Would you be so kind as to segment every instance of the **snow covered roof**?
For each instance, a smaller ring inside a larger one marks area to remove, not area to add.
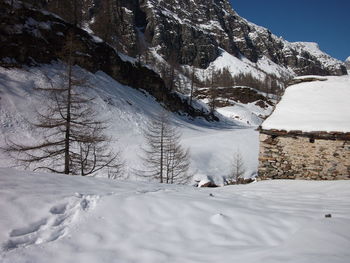
[[[298,79],[306,79],[319,78],[319,80],[308,82],[298,83],[287,88],[282,99],[278,104],[274,112],[262,125],[262,130],[270,130],[285,131],[289,132],[293,131],[306,132],[349,133],[350,131],[350,77],[346,76],[336,77],[332,76],[326,77],[326,80],[315,76],[298,77]]]

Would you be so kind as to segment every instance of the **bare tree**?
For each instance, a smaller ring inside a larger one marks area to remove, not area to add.
[[[179,134],[175,134],[169,141],[166,150],[166,183],[175,184],[173,183],[180,184],[185,184],[189,183],[189,182],[192,177],[188,172],[190,164],[189,159],[189,150],[183,149],[179,143],[180,138]]]
[[[242,156],[240,152],[238,151],[236,151],[233,157],[231,170],[229,175],[227,178],[227,184],[238,184],[244,179],[244,175],[246,170]]]
[[[184,184],[188,182],[191,177],[188,173],[190,164],[189,159],[189,151],[184,149],[183,148],[180,143],[181,135],[177,128],[176,128],[169,123],[169,115],[165,112],[160,112],[152,122],[148,124],[144,131],[144,136],[148,147],[143,148],[143,159],[146,169],[146,170],[142,172],[143,176],[155,179],[162,183],[172,184],[175,183]]]
[[[176,83],[178,79],[178,74],[177,70],[179,69],[179,65],[177,59],[177,54],[175,51],[171,51],[171,52],[167,60],[167,65],[164,65],[161,70],[161,75],[165,83],[166,88],[171,92],[175,90]]]
[[[115,29],[116,18],[114,12],[115,7],[112,3],[116,1],[108,0],[103,0],[99,2],[98,3],[98,11],[96,15],[95,14],[94,22],[91,26],[93,31],[100,37],[105,41],[113,46],[117,45],[115,40],[116,40],[114,35],[116,34],[116,27]]]
[[[48,10],[59,15],[64,19],[70,23],[71,23],[77,26],[81,26],[83,21],[83,8],[84,0],[50,0],[48,1],[47,2],[47,6]],[[37,1],[32,1],[35,2],[39,2]]]
[[[191,84],[190,93],[189,104],[192,105],[193,95],[193,94],[195,91],[195,68],[193,64],[191,72]]]
[[[210,86],[208,91],[209,95],[208,100],[208,105],[211,113],[213,113],[215,111],[218,97],[217,86],[216,81],[216,77],[217,73],[216,73],[215,69],[212,68],[210,71],[211,76],[210,77]]]
[[[96,112],[94,112],[91,106],[93,99],[83,95],[83,91],[90,88],[85,81],[74,72],[73,68],[79,48],[75,43],[73,33],[67,36],[66,44],[62,50],[67,64],[67,71],[60,75],[58,81],[54,81],[47,75],[48,86],[35,88],[43,95],[44,99],[47,103],[43,110],[37,112],[37,118],[33,126],[44,134],[42,141],[36,144],[28,145],[21,144],[9,141],[6,151],[11,155],[15,154],[17,160],[27,166],[35,166],[35,169],[45,169],[56,173],[88,175],[95,173],[105,168],[119,172],[122,166],[119,153],[114,153],[108,149],[107,145],[110,140],[104,133],[107,127],[106,121],[98,120]]]
[[[91,134],[85,134],[84,136],[87,140],[84,142],[78,142],[76,145],[77,151],[71,153],[72,174],[78,174],[84,176],[93,174],[101,170],[107,171],[107,177],[113,179],[120,177],[124,170],[124,163],[122,160],[120,151],[116,153],[109,149],[110,140],[105,136],[97,135],[102,133],[104,128],[98,126],[93,130]]]

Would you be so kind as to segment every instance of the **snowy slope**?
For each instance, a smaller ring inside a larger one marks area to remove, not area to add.
[[[287,88],[283,97],[273,113],[262,125],[262,129],[273,129],[290,131],[297,130],[308,132],[316,131],[337,132],[350,132],[350,76],[335,77],[329,76],[326,81],[320,81],[306,82],[294,85]]]
[[[44,263],[71,263],[75,262],[94,263],[129,263],[133,262],[144,263],[209,263],[216,262],[225,263],[237,262],[254,263],[262,262],[277,263],[286,262],[311,263],[347,263],[350,256],[350,208],[348,204],[350,181],[321,182],[299,181],[266,181],[248,185],[236,186],[214,189],[203,189],[181,186],[167,186],[156,184],[116,181],[100,178],[89,178],[39,173],[21,172],[9,169],[0,169],[0,209],[2,213],[0,220],[0,263],[23,263],[27,262]],[[332,218],[325,218],[325,214],[331,214]]]
[[[140,158],[141,152],[141,146],[145,143],[141,132],[145,126],[162,108],[151,96],[139,91],[120,84],[102,72],[91,74],[79,68],[74,69],[96,89],[88,91],[90,96],[95,97],[94,107],[101,119],[110,120],[109,134],[114,138],[113,147],[121,150],[127,165],[127,175],[134,178],[134,169],[143,169]],[[183,134],[183,145],[190,148],[192,165],[191,170],[195,177],[200,179],[207,176],[217,177],[217,183],[222,183],[222,177],[229,173],[234,152],[240,151],[243,156],[247,172],[246,177],[250,176],[256,172],[258,164],[258,135],[256,131],[239,126],[234,121],[221,117],[222,121],[218,123],[209,123],[201,119],[192,120],[173,114],[171,118],[173,123],[178,126]],[[43,86],[47,85],[44,73],[57,78],[64,68],[61,64],[50,65],[39,68],[9,69],[0,68],[0,95],[1,99],[0,110],[0,145],[4,145],[4,141],[9,138],[16,141],[34,141],[43,136],[32,129],[27,120],[33,120],[35,109],[40,107],[42,98],[33,93],[33,86]],[[13,161],[8,159],[4,154],[0,152],[0,166],[5,167],[13,165]]]
[[[218,112],[224,116],[238,121],[242,123],[242,125],[246,125],[254,127],[257,127],[263,122],[264,118],[270,115],[273,109],[273,107],[269,105],[267,108],[263,108],[259,106],[254,103],[249,103],[245,104],[243,103],[235,102],[234,106],[229,106],[218,108],[217,109]]]
[[[238,58],[234,56],[222,49],[220,49],[221,53],[219,57],[215,61],[211,62],[208,68],[204,70],[197,70],[202,73],[205,77],[209,79],[213,70],[220,71],[227,67],[232,76],[236,76],[240,74],[245,74],[243,75],[251,74],[254,78],[259,80],[264,81],[266,77],[270,75],[274,75],[275,77],[280,78],[295,76],[295,74],[292,70],[282,66],[278,65],[272,61],[268,58],[264,56],[257,61],[257,63],[252,62],[242,55]],[[200,74],[197,74],[198,78],[202,78]]]

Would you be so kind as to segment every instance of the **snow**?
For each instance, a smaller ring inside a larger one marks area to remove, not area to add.
[[[350,56],[344,61],[346,62],[350,62]]]
[[[144,144],[144,139],[142,135],[142,131],[146,124],[158,113],[163,110],[153,97],[144,92],[122,85],[102,72],[92,74],[76,66],[75,71],[85,79],[89,85],[97,88],[86,91],[88,95],[95,98],[93,108],[103,120],[109,120],[108,135],[113,137],[112,148],[116,150],[120,149],[127,165],[126,175],[135,180],[141,180],[135,175],[135,169],[144,169],[140,156],[142,155],[141,148]],[[225,121],[209,123],[201,118],[193,120],[185,116],[182,117],[176,114],[171,114],[171,122],[179,128],[182,133],[182,144],[190,149],[191,157],[191,172],[197,181],[208,175],[213,177],[217,184],[223,184],[222,178],[230,172],[232,156],[237,151],[242,153],[246,169],[246,178],[256,174],[258,163],[258,133],[251,128],[243,127],[236,122],[220,117]],[[63,64],[53,64],[34,68],[16,69],[10,69],[0,68],[0,89],[1,93],[0,116],[0,146],[4,145],[6,140],[10,139],[19,142],[34,142],[41,139],[43,135],[32,129],[27,120],[35,119],[35,111],[43,105],[41,97],[32,90],[34,86],[40,87],[48,84],[45,74],[51,76],[56,82],[64,69]],[[15,163],[0,151],[0,167],[7,167],[15,165]]]
[[[290,131],[293,130],[300,130],[306,132],[318,131],[333,132],[350,132],[350,78],[347,74],[346,76],[336,77],[328,76],[326,81],[320,81],[306,82],[294,85],[287,88],[283,97],[273,113],[262,125],[262,129],[273,129]]]
[[[262,122],[263,118],[271,114],[273,106],[268,106],[266,109],[262,108],[254,103],[249,103],[245,104],[237,102],[236,103],[235,101],[234,106],[229,106],[216,109],[219,113],[229,118],[242,122],[242,125],[249,125],[253,127],[255,127],[259,126]]]
[[[203,189],[186,186],[169,186],[138,182],[118,181],[101,178],[78,177],[52,174],[25,172],[0,168],[0,208],[2,212],[0,219],[0,263],[46,262],[49,258],[51,263],[74,262],[96,263],[105,262],[171,263],[216,262],[252,262],[347,263],[350,256],[350,207],[347,201],[350,197],[350,181],[321,182],[317,181],[264,181],[248,185],[232,186],[214,189]],[[325,218],[325,214],[331,214],[332,218]]]
[[[276,64],[266,57],[264,56],[257,61],[257,63],[254,63],[242,55],[238,58],[222,49],[220,49],[221,54],[216,60],[210,63],[209,67],[205,70],[197,70],[197,72],[201,72],[201,74],[197,73],[197,77],[202,80],[209,78],[213,69],[218,70],[223,70],[225,67],[229,70],[232,76],[236,76],[240,74],[251,74],[255,78],[259,80],[264,81],[267,75],[274,75],[279,78],[287,76],[293,76],[295,75],[290,69],[282,67]]]
[[[332,57],[324,52],[320,50],[320,48],[318,44],[313,42],[289,42],[285,41],[285,47],[290,47],[290,46],[294,49],[298,50],[300,54],[304,51],[305,51],[309,52],[312,56],[316,57],[321,63],[327,67],[331,66],[336,67],[340,66],[342,63],[338,60]]]
[[[90,23],[91,24],[95,21],[92,19],[93,20],[89,23],[87,23],[83,24],[82,29],[88,33],[89,33],[92,39],[95,43],[100,43],[104,42],[100,37],[96,36],[90,27]]]

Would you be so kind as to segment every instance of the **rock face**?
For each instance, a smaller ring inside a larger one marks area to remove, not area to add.
[[[345,64],[348,70],[350,70],[350,57],[348,57],[345,62]]]
[[[298,75],[343,75],[347,73],[344,63],[333,58],[319,50],[317,44],[300,42],[291,43],[275,36],[267,29],[251,23],[239,16],[232,8],[228,0],[140,0],[116,0],[113,9],[115,28],[114,32],[119,40],[123,44],[123,49],[130,55],[135,55],[138,51],[137,43],[139,39],[146,40],[147,46],[155,48],[156,52],[167,60],[174,54],[179,64],[187,64],[205,68],[220,55],[223,49],[237,58],[242,58],[242,55],[252,63],[256,63],[264,57],[282,67],[290,69]],[[103,11],[97,7],[107,0],[90,0],[92,8],[91,25],[98,22],[98,13]],[[99,35],[98,29],[95,33]]]
[[[1,19],[0,28],[0,40],[1,44],[0,55],[0,66],[7,67],[20,67],[24,64],[29,65],[36,65],[39,63],[49,63],[53,60],[59,59],[64,60],[62,50],[67,41],[67,36],[72,33],[74,45],[79,46],[79,53],[75,54],[78,57],[75,63],[84,68],[92,72],[100,70],[108,74],[122,84],[147,91],[159,101],[161,101],[170,111],[186,113],[193,117],[200,116],[204,117],[209,120],[216,120],[215,116],[189,106],[186,100],[174,93],[167,90],[163,81],[158,74],[148,68],[141,66],[130,58],[122,57],[109,45],[97,38],[92,36],[85,31],[64,21],[60,18],[45,11],[41,11],[34,8],[30,5],[20,3],[11,7],[10,2],[4,1],[0,1],[0,15]]]

